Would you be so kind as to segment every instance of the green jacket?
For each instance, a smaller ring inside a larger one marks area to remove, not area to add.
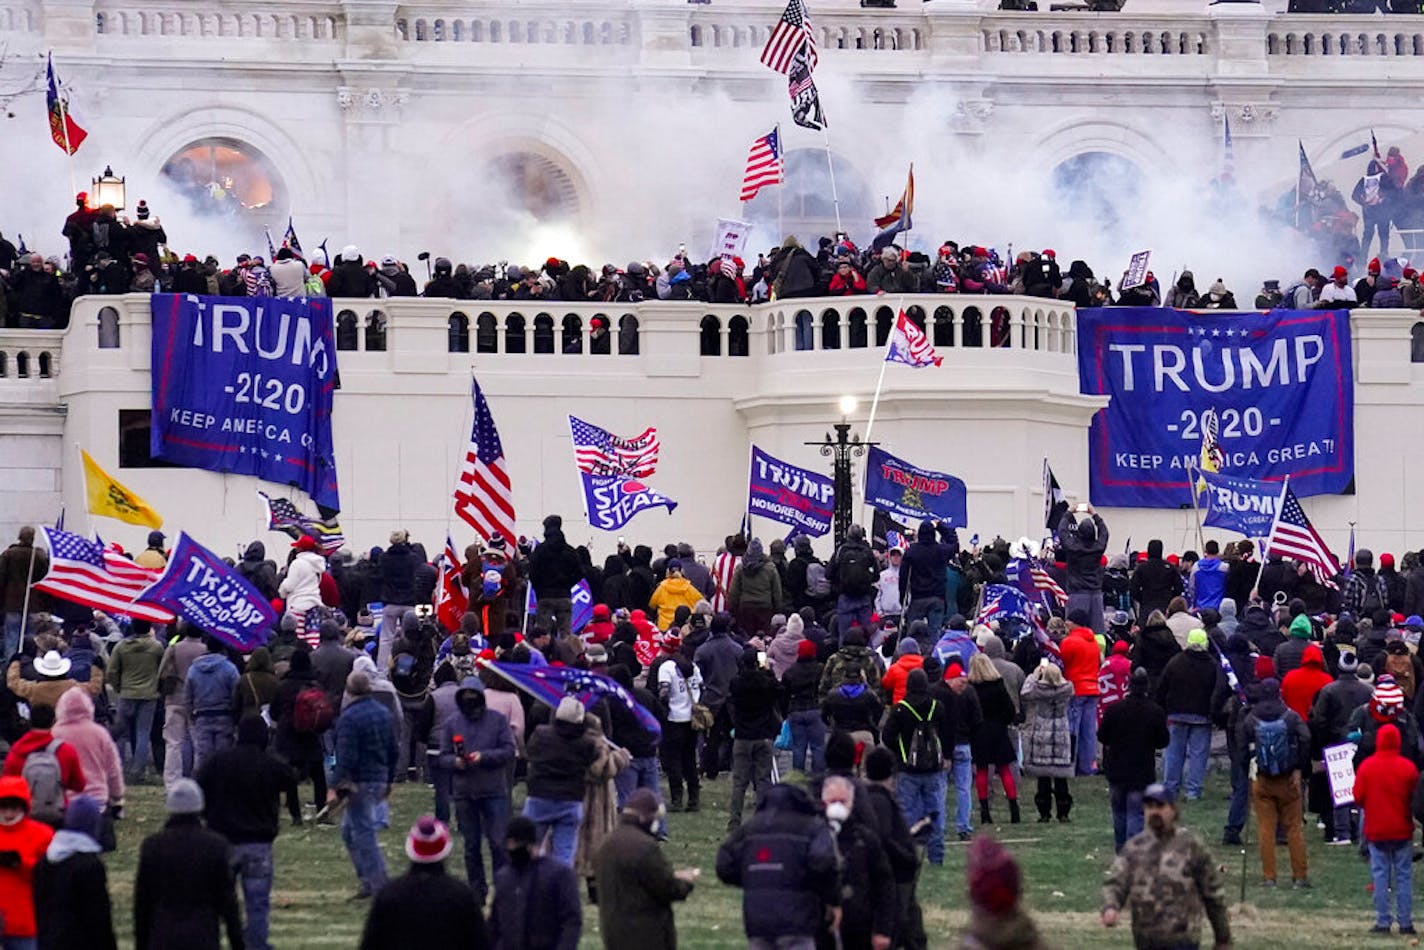
[[[764,560],[753,570],[749,572],[745,569],[745,563],[738,566],[734,574],[729,594],[729,603],[733,611],[744,609],[764,609],[779,610],[783,605],[783,594],[779,572],[769,560]]]
[[[159,698],[158,673],[164,653],[164,647],[150,635],[125,637],[112,651],[107,674],[107,681],[121,699],[136,700],[155,700]]]

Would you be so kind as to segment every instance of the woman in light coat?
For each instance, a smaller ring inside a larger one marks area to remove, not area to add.
[[[1074,773],[1074,760],[1068,708],[1074,692],[1058,667],[1045,659],[1026,680],[1021,692],[1023,724],[1021,731],[1023,775],[1038,778],[1035,800],[1041,823],[1051,821],[1050,806],[1056,800],[1057,819],[1067,823],[1072,803],[1067,781]]]

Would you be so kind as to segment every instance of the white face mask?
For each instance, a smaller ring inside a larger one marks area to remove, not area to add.
[[[850,806],[843,802],[833,802],[826,805],[825,810],[826,816],[830,821],[841,823],[848,819],[851,811]]]

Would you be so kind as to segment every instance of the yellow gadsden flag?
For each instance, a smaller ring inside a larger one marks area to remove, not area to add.
[[[146,526],[155,529],[162,525],[163,519],[142,499],[103,470],[88,453],[81,450],[85,473],[87,508],[90,513],[110,517],[127,523]]]

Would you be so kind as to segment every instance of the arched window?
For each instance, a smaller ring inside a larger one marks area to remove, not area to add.
[[[847,314],[849,323],[848,332],[848,347],[854,349],[867,348],[869,344],[868,336],[867,315],[862,308],[854,308]]]
[[[813,248],[816,235],[833,233],[836,227],[836,215],[826,150],[820,149],[795,149],[786,153],[785,185],[778,189],[764,189],[745,206],[750,219],[766,229],[764,233],[776,233],[780,200],[785,233],[799,236]],[[836,190],[839,195],[842,220],[848,221],[874,217],[877,212],[869,188],[856,168],[836,154],[833,161]]]
[[[497,320],[492,313],[486,312],[478,316],[476,322],[476,352],[482,354],[496,353],[498,342],[498,329]]]
[[[963,322],[961,334],[962,346],[975,348],[984,346],[983,339],[982,314],[977,307],[966,307],[963,313]]]
[[[1418,363],[1424,363],[1424,322],[1420,322],[1413,325],[1411,329],[1411,362]],[[2,366],[0,366],[0,376],[4,375]]]
[[[740,315],[735,315],[728,322],[728,355],[735,357],[744,357],[749,355],[749,327],[747,319]]]
[[[953,331],[953,312],[948,306],[936,307],[933,320],[932,342],[934,346],[954,346]]]
[[[879,307],[875,313],[876,329],[876,347],[885,346],[887,342],[895,320],[895,315],[889,307]]]
[[[356,314],[349,310],[343,310],[336,317],[336,343],[338,351],[354,351],[358,349],[359,343],[358,319]]]
[[[577,314],[567,314],[563,319],[561,329],[561,341],[560,352],[568,354],[583,353],[582,320]]]
[[[526,354],[526,322],[523,316],[517,313],[511,313],[505,320],[505,354]]]
[[[454,353],[469,353],[469,319],[467,315],[461,312],[454,312],[448,319],[448,351]]]
[[[115,307],[106,306],[101,308],[98,314],[98,348],[105,349],[120,348],[119,314]]]
[[[700,323],[700,356],[721,356],[721,323],[717,317],[709,314],[703,317]]]
[[[581,203],[578,189],[570,172],[554,159],[540,153],[529,151],[512,151],[498,156],[488,163],[485,174],[501,194],[507,196],[516,211],[526,213],[540,223],[566,221],[579,214]]]
[[[537,314],[533,321],[534,335],[534,347],[533,352],[537,354],[551,354],[555,352],[554,326],[552,317],[547,314]]]
[[[7,378],[9,375],[9,354],[3,351],[0,351],[0,378]]]
[[[1118,231],[1122,222],[1131,220],[1140,213],[1143,176],[1138,166],[1127,158],[1106,152],[1086,152],[1064,161],[1053,170],[1053,184],[1061,202],[1075,219],[1093,222],[1106,231]]]
[[[365,352],[380,352],[386,349],[387,318],[383,311],[374,310],[367,314],[365,325]]]
[[[619,318],[618,341],[618,355],[638,355],[640,351],[639,336],[639,322],[636,316],[632,314],[624,314]]]
[[[827,350],[840,349],[840,343],[839,313],[834,310],[825,310],[821,317],[821,349]],[[796,316],[800,318],[800,312]]]
[[[22,351],[17,354],[16,361],[16,374],[18,378],[28,378],[30,375],[30,358],[28,352]]]
[[[43,351],[38,354],[38,373],[40,378],[52,378],[52,355],[47,351]]]
[[[234,215],[261,223],[268,223],[275,230],[286,223],[277,218],[288,206],[288,195],[283,179],[272,162],[256,148],[235,139],[214,137],[196,141],[180,150],[167,160],[160,172],[168,184],[186,199],[189,212],[202,216],[230,218]]]

